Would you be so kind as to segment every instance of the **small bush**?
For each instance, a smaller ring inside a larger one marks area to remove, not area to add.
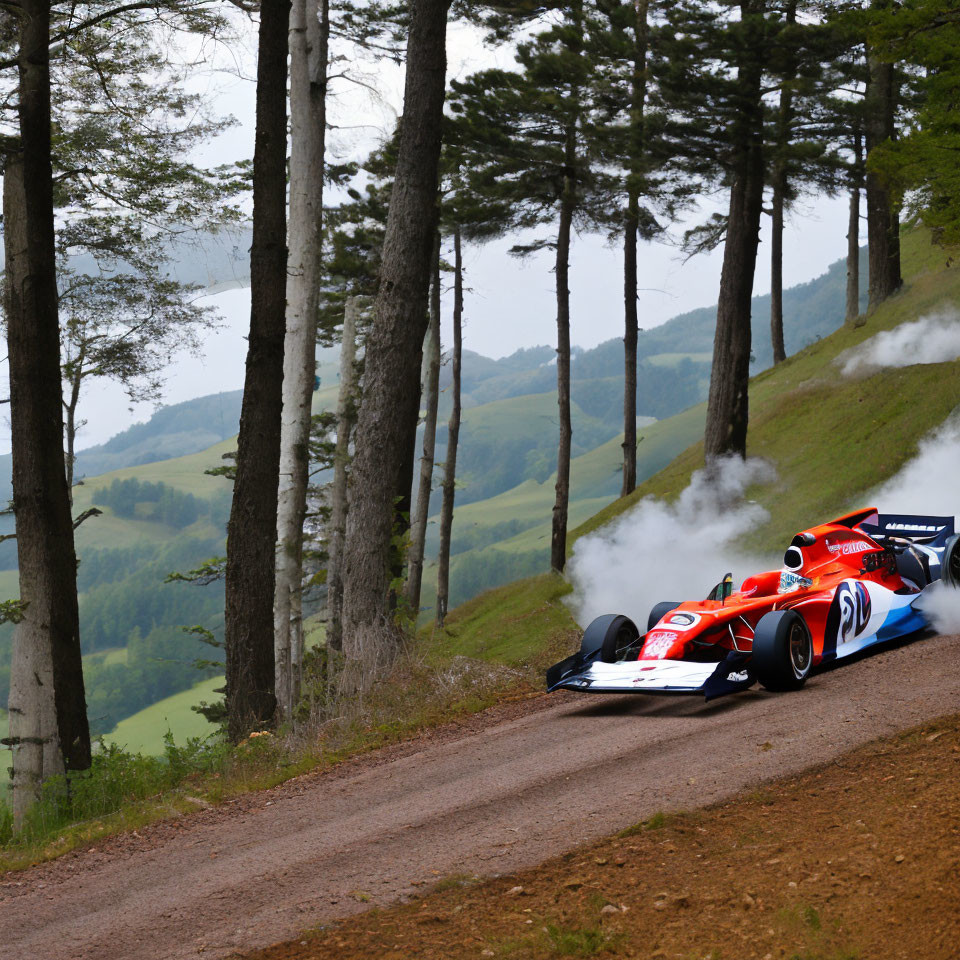
[[[599,927],[577,928],[566,929],[549,923],[545,928],[549,948],[554,955],[560,956],[590,957],[595,956],[613,945],[615,938],[607,934]]]

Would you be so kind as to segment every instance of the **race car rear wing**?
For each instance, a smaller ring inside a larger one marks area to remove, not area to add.
[[[955,518],[950,516],[903,515],[896,514],[877,514],[875,522],[860,522],[858,527],[862,532],[879,542],[893,538],[910,540],[915,543],[936,547],[944,547],[948,539],[955,534]]]

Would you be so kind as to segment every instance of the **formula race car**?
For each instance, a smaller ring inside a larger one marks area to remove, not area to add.
[[[757,682],[772,692],[800,689],[813,667],[929,626],[922,602],[937,590],[960,588],[960,542],[953,517],[880,514],[871,507],[798,533],[785,552],[783,569],[751,575],[736,592],[728,573],[704,601],[662,602],[651,609],[644,635],[628,617],[614,614],[598,617],[585,630],[579,651],[547,670],[547,688],[597,693],[698,693],[709,699],[748,688]]]

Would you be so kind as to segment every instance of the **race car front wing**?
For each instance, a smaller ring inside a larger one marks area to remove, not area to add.
[[[700,694],[709,700],[722,695],[746,689],[757,682],[748,667],[749,657],[734,652],[721,662],[702,663],[679,660],[637,660],[608,663],[597,660],[585,663],[578,654],[557,664],[547,672],[547,691],[562,689],[593,693],[633,693]]]

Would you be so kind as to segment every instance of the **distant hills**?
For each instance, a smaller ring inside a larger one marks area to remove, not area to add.
[[[555,468],[556,427],[554,347],[536,345],[496,360],[465,349],[462,383],[464,412],[459,461],[460,502],[466,504],[492,497],[530,479],[543,482]],[[231,391],[159,408],[148,421],[130,427],[105,443],[79,451],[76,474],[80,478],[196,453],[236,434],[239,422],[241,391]],[[716,308],[702,308],[676,317],[639,335],[638,415],[664,419],[703,400],[708,389]],[[602,445],[622,432],[622,340],[613,338],[589,350],[576,349],[571,364],[575,457]],[[845,300],[845,262],[837,261],[822,276],[784,292],[785,334],[789,354],[842,326]],[[237,229],[204,242],[203,256],[193,256],[194,246],[185,242],[172,270],[182,281],[226,285],[248,282],[243,267],[250,239],[245,231]],[[754,373],[773,363],[768,324],[770,297],[766,295],[753,300]],[[446,422],[449,410],[450,368],[442,368],[438,461],[445,456]],[[326,386],[337,382],[337,349],[321,353],[321,381]],[[10,456],[0,456],[0,502],[10,499]]]

